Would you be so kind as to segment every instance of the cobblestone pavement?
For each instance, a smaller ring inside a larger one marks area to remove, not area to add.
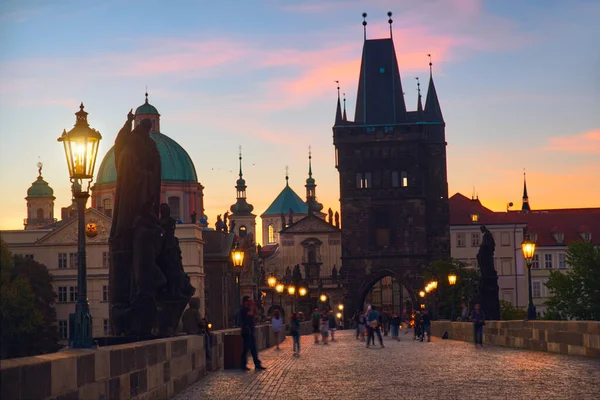
[[[401,332],[401,342],[396,342],[384,336],[385,348],[365,348],[365,344],[356,340],[352,331],[337,332],[338,340],[326,346],[313,344],[311,335],[302,337],[302,350],[299,358],[292,357],[291,338],[287,337],[280,350],[268,349],[259,354],[268,371],[224,371],[212,373],[178,395],[177,400],[206,399],[345,399],[374,399],[381,400],[401,397],[419,399],[600,399],[600,360],[587,358],[499,347],[487,347],[476,349],[469,343],[433,338],[431,343],[412,341],[412,335]]]

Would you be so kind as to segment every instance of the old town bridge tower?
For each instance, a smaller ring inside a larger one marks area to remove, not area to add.
[[[413,300],[422,283],[421,276],[424,269],[431,261],[450,257],[449,214],[446,155],[445,124],[437,96],[430,67],[429,83],[424,108],[419,90],[416,111],[407,111],[405,103],[393,39],[390,20],[390,38],[366,40],[366,20],[363,24],[365,32],[354,121],[349,121],[346,116],[345,99],[343,110],[340,102],[339,89],[333,135],[337,168],[339,172],[342,234],[342,266],[340,274],[345,287],[345,310],[349,315],[362,308],[365,297],[372,286],[383,277],[392,276],[404,286]]]

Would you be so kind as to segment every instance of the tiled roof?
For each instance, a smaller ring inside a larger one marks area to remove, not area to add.
[[[279,248],[279,244],[278,243],[274,243],[272,244],[267,244],[261,247],[260,254],[258,255],[262,258],[267,258],[275,254]]]
[[[276,198],[262,215],[279,215],[283,212],[287,217],[290,209],[296,214],[308,214],[308,206],[287,184]]]
[[[528,212],[515,211],[505,212],[495,212],[483,206],[478,199],[472,200],[458,192],[449,199],[451,225],[479,225],[510,224],[517,223],[526,224],[528,232],[536,235],[536,242],[538,246],[552,246],[569,243],[578,240],[582,240],[584,232],[591,234],[591,241],[600,245],[600,208],[553,209],[545,210],[535,210]],[[478,222],[473,222],[471,218],[471,214],[478,214]],[[562,243],[558,241],[561,233],[563,237]]]

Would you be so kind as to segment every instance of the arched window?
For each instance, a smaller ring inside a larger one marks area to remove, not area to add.
[[[103,204],[104,214],[112,218],[112,200],[111,198],[107,198],[103,200]]]
[[[269,243],[273,243],[276,241],[275,238],[275,230],[272,224],[271,223],[268,227],[268,241]]]
[[[243,238],[245,238],[247,235],[247,227],[243,225],[239,227],[239,236]]]
[[[37,209],[37,219],[44,219],[44,212],[42,208],[38,208],[40,209]]]

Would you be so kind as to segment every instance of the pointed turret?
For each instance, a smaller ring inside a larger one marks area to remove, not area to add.
[[[423,109],[421,92],[420,87],[420,82],[418,77],[416,77],[417,83],[418,98],[417,111],[420,117],[423,113]]]
[[[529,203],[527,190],[526,181],[526,174],[524,171],[524,184],[522,202],[522,207],[521,211],[525,212],[529,212],[531,211]]]
[[[345,92],[343,95],[343,115],[342,117],[344,122],[345,122],[349,121],[347,120],[346,105],[346,101]]]
[[[341,103],[340,96],[340,92],[339,81],[334,81],[338,84],[337,89],[337,103],[335,121],[335,126],[340,125],[343,123],[344,119],[342,113]]]
[[[315,213],[319,213],[323,209],[323,205],[317,202],[316,195],[316,184],[315,180],[312,176],[312,154],[310,146],[309,149],[309,164],[308,177],[306,181],[306,202],[308,205],[308,214],[312,215]]]
[[[425,105],[425,112],[429,120],[433,122],[444,122],[438,98],[433,79],[432,74],[432,68],[431,55],[429,55],[430,59],[429,68],[430,66],[430,77],[427,95]]]
[[[241,145],[239,151],[239,178],[236,182],[236,190],[237,194],[236,196],[237,200],[235,204],[230,207],[233,216],[245,216],[250,215],[253,210],[253,206],[247,203],[246,196],[246,189],[247,187],[243,178],[242,165],[242,158]]]

